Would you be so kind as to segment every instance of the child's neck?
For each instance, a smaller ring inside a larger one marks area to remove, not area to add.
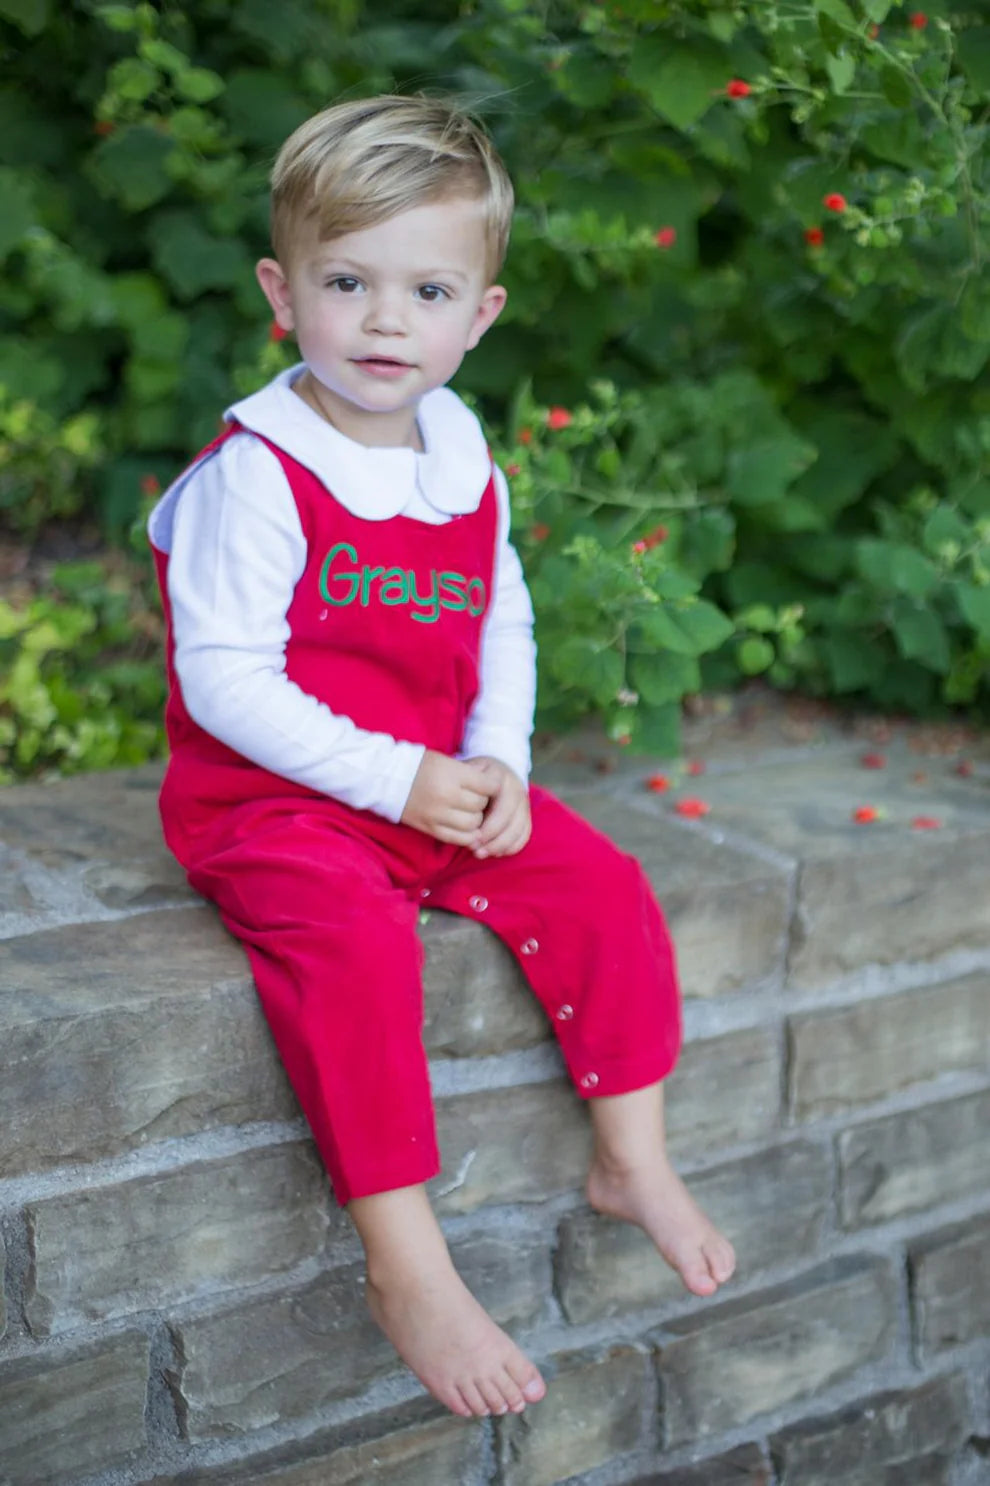
[[[292,382],[292,390],[320,417],[344,436],[367,447],[408,447],[424,453],[424,445],[416,417],[416,409],[402,410],[402,416],[386,417],[375,415],[342,420],[324,390],[308,369]]]

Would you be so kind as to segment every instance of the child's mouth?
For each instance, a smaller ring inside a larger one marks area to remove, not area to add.
[[[356,359],[355,364],[362,370],[373,376],[387,378],[399,377],[410,370],[409,364],[393,358],[383,357],[369,357]]]

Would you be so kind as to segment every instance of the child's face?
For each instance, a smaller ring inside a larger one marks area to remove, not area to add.
[[[487,283],[483,208],[479,201],[459,198],[416,206],[380,224],[321,243],[313,235],[298,244],[285,270],[271,258],[258,263],[258,278],[282,329],[294,331],[303,357],[316,384],[312,392],[321,410],[344,434],[368,445],[415,443],[415,413],[422,395],[448,381],[505,304],[505,290]]]

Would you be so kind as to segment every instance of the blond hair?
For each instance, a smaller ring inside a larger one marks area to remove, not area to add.
[[[414,206],[460,197],[476,199],[484,204],[487,248],[486,270],[491,283],[505,258],[513,207],[513,190],[506,169],[486,133],[466,112],[448,101],[424,96],[385,95],[333,105],[306,121],[282,144],[271,175],[271,233],[275,256],[285,266],[303,223],[312,223],[321,242],[376,225]]]

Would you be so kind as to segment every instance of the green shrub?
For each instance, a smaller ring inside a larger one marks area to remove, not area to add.
[[[0,0],[7,82],[0,88],[0,386],[0,423],[17,433],[0,466],[0,514],[27,536],[49,519],[83,512],[119,536],[129,527],[148,476],[164,482],[215,429],[219,410],[292,354],[272,342],[251,264],[266,249],[265,174],[278,143],[297,122],[335,96],[389,89],[448,88],[478,103],[517,181],[519,209],[505,280],[511,297],[504,321],[467,360],[457,384],[477,399],[520,472],[513,482],[520,543],[541,607],[541,698],[547,722],[601,710],[613,734],[673,748],[678,700],[688,690],[764,672],[774,683],[919,711],[955,704],[985,712],[990,692],[990,280],[987,276],[989,27],[980,9],[936,0],[922,12],[885,0],[544,0],[475,0],[466,7],[430,0],[199,0],[184,7]],[[549,406],[572,412],[568,427],[545,427]],[[631,551],[662,524],[668,538]],[[531,444],[512,447],[521,427],[533,429]]]

